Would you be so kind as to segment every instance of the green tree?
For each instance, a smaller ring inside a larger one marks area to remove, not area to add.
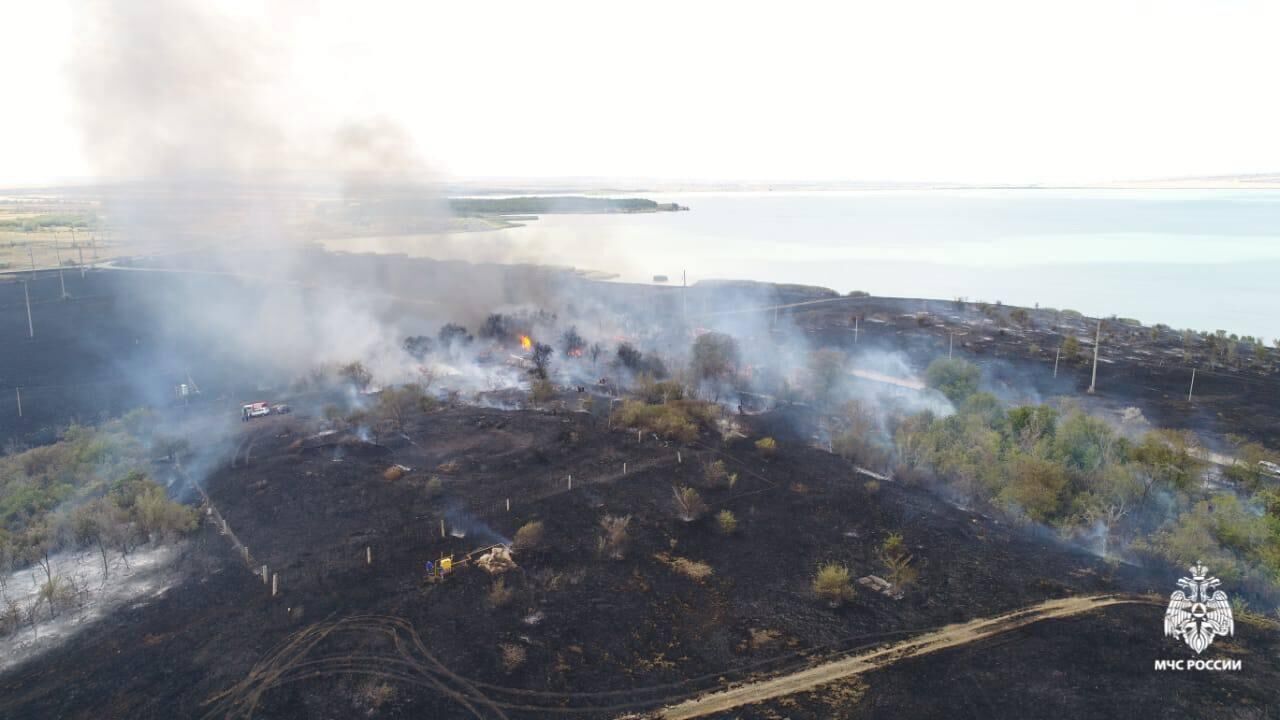
[[[1009,464],[1007,484],[998,496],[998,500],[1012,511],[1023,514],[1035,522],[1047,523],[1055,517],[1062,506],[1064,491],[1067,487],[1068,477],[1064,466],[1051,460],[1018,453]]]
[[[1073,335],[1069,335],[1064,340],[1061,346],[1061,357],[1069,362],[1077,359],[1081,353],[1081,346],[1079,340]]]
[[[812,390],[816,401],[821,405],[828,405],[838,400],[837,394],[847,374],[847,356],[841,351],[830,349],[820,349],[810,354],[808,364]]]
[[[692,375],[699,381],[711,383],[714,389],[715,399],[718,400],[723,385],[732,379],[739,361],[739,350],[736,340],[728,335],[716,332],[708,332],[698,337],[693,344],[691,367]]]
[[[961,403],[977,390],[981,373],[977,366],[965,360],[940,358],[929,365],[925,374],[927,385],[939,391],[954,403]]]

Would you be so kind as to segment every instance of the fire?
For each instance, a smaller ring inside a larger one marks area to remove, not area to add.
[[[522,349],[527,351],[532,349],[533,344],[531,338],[526,335],[520,335],[520,344]]]
[[[568,354],[572,357],[582,357],[583,353],[583,349],[579,348],[574,348],[569,350]]]

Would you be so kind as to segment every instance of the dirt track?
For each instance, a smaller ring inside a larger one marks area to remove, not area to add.
[[[658,716],[675,720],[701,717],[743,706],[814,689],[818,686],[864,673],[907,658],[915,657],[966,644],[1019,628],[1042,620],[1068,617],[1113,605],[1153,602],[1145,598],[1097,595],[1052,600],[1009,613],[953,625],[895,644],[779,677],[749,684],[686,701],[663,709]]]

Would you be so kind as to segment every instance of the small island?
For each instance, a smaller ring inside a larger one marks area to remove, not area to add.
[[[687,211],[688,207],[672,203],[662,203],[642,198],[614,198],[575,196],[521,196],[515,197],[472,198],[453,198],[449,201],[451,210],[458,216],[493,215],[583,214],[592,213],[641,213]]]

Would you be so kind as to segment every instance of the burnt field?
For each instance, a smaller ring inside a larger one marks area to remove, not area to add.
[[[917,369],[951,352],[983,367],[985,384],[1000,396],[1028,403],[1065,395],[1114,411],[1130,406],[1139,408],[1154,426],[1198,431],[1210,447],[1220,447],[1226,433],[1272,444],[1280,433],[1280,350],[1266,349],[1261,356],[1242,356],[1234,366],[1210,358],[1210,348],[1204,337],[1184,341],[1181,331],[1104,318],[1095,395],[1089,396],[1096,319],[1062,311],[936,300],[867,297],[832,299],[800,304],[781,310],[813,343],[855,350],[861,347],[903,352]],[[1061,356],[1054,376],[1055,353],[1072,336],[1081,345],[1077,357]],[[1197,370],[1190,402],[1193,366]],[[752,314],[769,317],[772,311],[764,310]],[[733,314],[746,314],[736,310],[721,310]]]
[[[609,428],[599,413],[488,410],[458,406],[415,415],[377,443],[342,433],[319,435],[320,420],[302,413],[243,424],[231,455],[208,476],[207,496],[251,557],[247,562],[208,515],[182,561],[188,579],[0,678],[0,713],[7,717],[525,717],[642,715],[705,692],[954,623],[995,615],[1054,598],[1119,593],[1127,597],[1166,593],[1175,570],[1113,564],[999,520],[951,506],[922,488],[868,482],[845,461],[779,432],[779,452],[764,458],[751,440],[792,424],[771,415],[746,418],[728,440],[707,429],[694,443],[676,444]],[[1126,717],[1152,706],[1197,717],[1216,709],[1261,707],[1277,678],[1274,631],[1240,622],[1235,638],[1219,638],[1214,651],[1244,659],[1244,671],[1194,679],[1150,670],[1155,658],[1190,656],[1184,645],[1161,636],[1161,598],[1152,603],[1108,609],[1074,619],[1050,620],[966,647],[902,661],[849,682],[735,711],[725,717],[1079,717]],[[901,532],[920,569],[919,581],[899,600],[859,587],[853,602],[834,609],[814,596],[810,585],[818,563],[838,560],[859,576],[882,572],[876,549],[890,532]],[[544,523],[541,539],[514,552],[515,568],[493,575],[472,563],[429,583],[424,563],[508,541],[531,520]],[[677,518],[672,486],[696,487],[709,507],[694,521]],[[602,549],[604,517],[629,517],[623,541]],[[739,478],[731,487],[708,485],[705,466],[719,459]],[[711,516],[722,509],[734,512],[738,528],[725,535]],[[277,596],[257,573],[263,564],[279,579]]]

